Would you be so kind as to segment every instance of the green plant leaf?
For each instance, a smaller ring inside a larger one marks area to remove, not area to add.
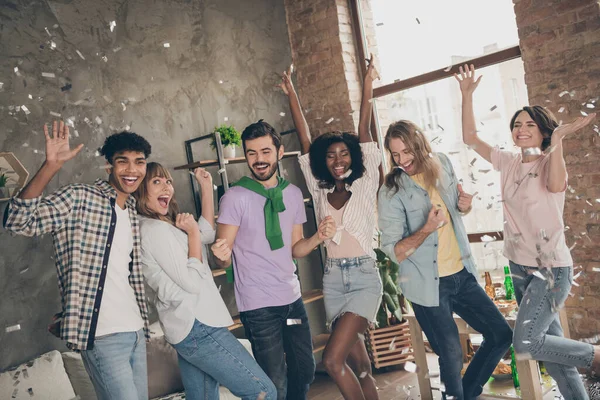
[[[241,134],[231,125],[222,125],[215,128],[213,132],[213,137],[211,141],[210,146],[214,149],[216,148],[216,144],[215,140],[214,133],[219,133],[221,137],[221,141],[224,147],[231,145],[240,146],[242,142],[241,141]]]

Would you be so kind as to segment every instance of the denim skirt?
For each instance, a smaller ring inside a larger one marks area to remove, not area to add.
[[[361,316],[371,323],[374,321],[382,299],[382,284],[378,269],[373,258],[366,256],[347,258],[328,258],[326,262],[323,280],[323,290],[327,324],[327,328],[331,331],[335,320],[345,313],[349,312]]]

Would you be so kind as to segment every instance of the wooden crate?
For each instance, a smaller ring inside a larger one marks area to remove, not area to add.
[[[403,323],[383,328],[368,330],[365,336],[365,342],[371,361],[375,368],[379,368],[406,363],[409,361],[414,361],[414,357],[411,342],[409,327],[407,321]]]

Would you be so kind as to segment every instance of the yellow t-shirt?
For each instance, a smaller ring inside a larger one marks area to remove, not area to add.
[[[416,174],[411,177],[417,184],[427,191],[433,207],[440,208],[449,222],[437,230],[438,236],[438,255],[437,259],[439,276],[442,277],[451,275],[461,271],[464,267],[461,259],[461,255],[457,239],[455,235],[451,218],[447,208],[438,191],[435,187],[426,188],[422,174]]]

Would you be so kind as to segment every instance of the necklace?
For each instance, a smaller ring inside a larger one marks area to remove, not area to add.
[[[515,181],[516,187],[511,197],[514,197],[516,193],[519,189],[520,188],[522,183],[528,178],[536,178],[540,175],[536,172],[538,171],[533,172],[532,173],[533,169],[538,168],[540,164],[540,161],[544,158],[540,157],[534,163],[534,164],[526,173],[522,178]]]

